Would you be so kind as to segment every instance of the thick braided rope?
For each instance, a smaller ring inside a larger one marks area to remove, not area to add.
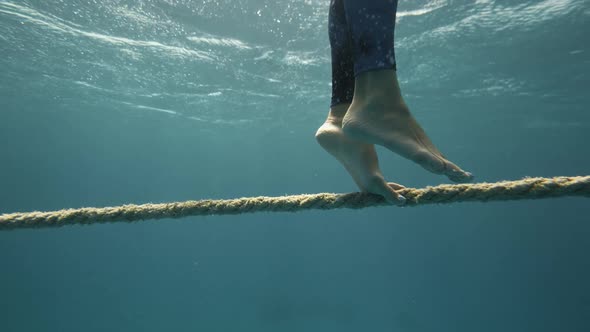
[[[207,215],[239,214],[266,211],[279,212],[294,212],[303,210],[348,208],[355,209],[374,206],[388,205],[381,196],[364,193],[334,194],[329,193],[273,197],[250,197],[222,200],[205,200],[155,204],[129,205],[114,207],[67,209],[49,212],[12,213],[0,215],[0,230],[18,228],[54,227],[72,224],[89,224],[122,221],[129,222],[152,219],[179,218],[190,216]],[[420,189],[407,188],[400,191],[407,199],[406,206],[413,206],[437,203],[450,203],[464,201],[493,201],[547,198],[565,196],[579,196],[590,197],[590,176],[576,176],[578,177],[525,178],[521,180],[487,183],[442,185]]]

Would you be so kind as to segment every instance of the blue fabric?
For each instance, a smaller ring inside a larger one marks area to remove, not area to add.
[[[395,18],[398,0],[331,0],[329,15],[329,36],[331,48],[332,66],[332,93],[331,106],[343,103],[351,103],[354,92],[354,77],[365,71],[385,69],[396,69],[394,46],[394,38]]]

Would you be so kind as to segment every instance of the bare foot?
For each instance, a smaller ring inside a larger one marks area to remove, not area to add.
[[[453,163],[446,159],[434,145],[412,115],[402,98],[394,70],[379,70],[360,74],[356,80],[354,100],[343,118],[342,131],[349,138],[370,144],[379,144],[398,154],[415,162],[433,173],[446,175],[453,182],[470,182],[473,178],[472,174],[463,170]]]
[[[395,183],[390,183],[386,182],[379,168],[377,155],[373,145],[360,142],[349,138],[344,135],[341,128],[343,118],[349,104],[342,104],[331,108],[330,112],[326,121],[318,130],[316,134],[316,139],[321,146],[343,164],[358,186],[361,191],[369,192],[383,196],[390,203],[399,205],[403,205],[405,201],[404,197],[395,191],[406,187]]]

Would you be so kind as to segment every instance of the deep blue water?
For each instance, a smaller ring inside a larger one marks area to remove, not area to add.
[[[222,216],[0,232],[0,331],[570,331],[590,331],[590,203],[581,197],[533,201],[477,203],[417,207]],[[0,213],[197,199],[324,192],[349,192],[357,190],[344,169],[315,143],[314,134],[327,115],[330,92],[330,64],[327,34],[327,0],[186,0],[116,1],[48,0],[44,1],[0,1]],[[400,1],[396,34],[396,54],[402,91],[415,116],[445,155],[476,175],[476,181],[494,181],[532,176],[590,175],[590,90],[590,3],[584,0],[432,0]],[[380,166],[388,180],[414,187],[442,184],[445,180],[379,147]]]

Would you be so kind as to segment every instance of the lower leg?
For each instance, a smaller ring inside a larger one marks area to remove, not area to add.
[[[379,168],[377,156],[373,145],[359,142],[345,136],[342,131],[342,121],[353,98],[355,81],[354,72],[353,46],[349,28],[345,15],[344,0],[331,0],[329,16],[329,34],[332,62],[332,95],[330,112],[325,122],[317,131],[316,138],[319,144],[342,164],[352,177],[360,190],[381,195],[389,202],[395,204],[403,204],[404,198],[394,191],[403,188],[403,186],[385,181]]]
[[[411,114],[401,95],[395,69],[394,34],[397,0],[386,1],[378,0],[344,0],[347,23],[350,31],[354,56],[354,70],[355,74],[354,93],[351,105],[343,119],[342,132],[349,138],[369,144],[379,144],[419,164],[431,172],[447,175],[451,180],[459,182],[470,181],[473,177],[445,158],[430,140],[424,131]]]

